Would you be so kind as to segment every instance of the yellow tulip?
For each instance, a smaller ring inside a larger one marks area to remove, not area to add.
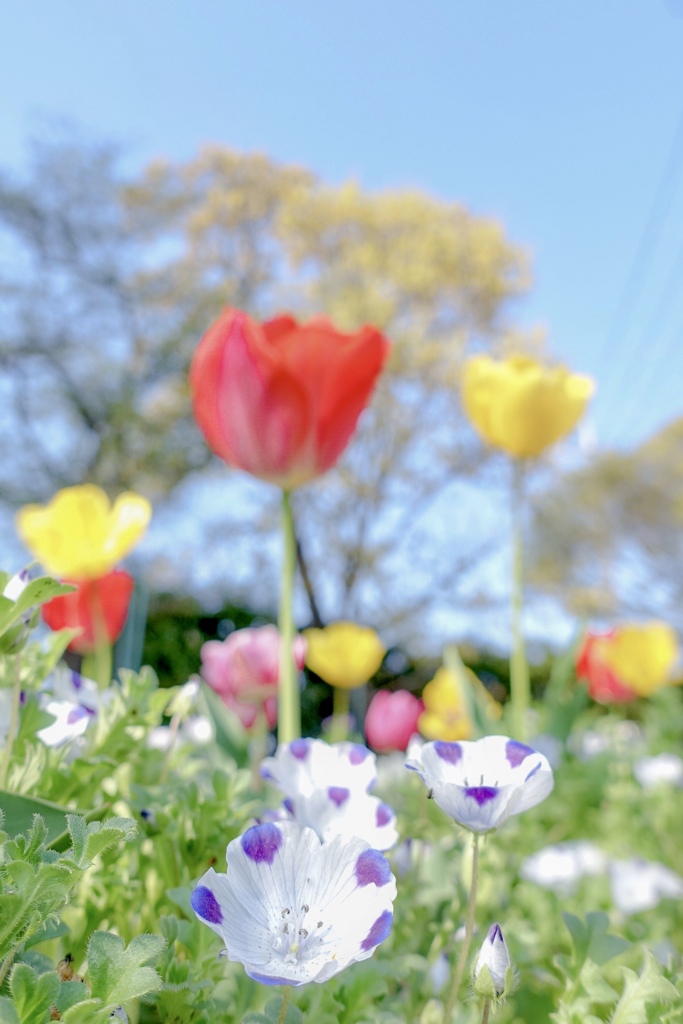
[[[664,622],[653,621],[648,623],[619,625],[610,637],[606,638],[600,652],[601,659],[623,684],[639,696],[646,697],[670,683],[672,670],[679,656],[678,642],[674,630]]]
[[[146,498],[133,492],[126,492],[119,495],[112,506],[106,493],[96,485],[86,484],[60,490],[46,506],[26,505],[17,513],[16,523],[20,537],[35,557],[49,573],[60,578],[77,579],[96,579],[108,574],[139,541],[148,525],[151,515],[151,505]]]
[[[530,357],[517,354],[500,361],[481,355],[470,358],[465,366],[462,392],[465,411],[472,424],[485,441],[517,458],[535,458],[548,447],[572,431],[581,416],[595,386],[591,378],[570,373],[565,367],[546,368]]]
[[[445,667],[440,667],[434,677],[424,688],[422,696],[425,708],[418,721],[418,729],[424,737],[430,740],[458,741],[470,738],[474,732],[474,727],[468,712],[468,705],[455,674]]]
[[[323,629],[311,628],[304,631],[307,642],[306,666],[332,686],[342,689],[354,689],[366,683],[378,670],[387,650],[374,630],[351,622],[341,621],[329,625]]]

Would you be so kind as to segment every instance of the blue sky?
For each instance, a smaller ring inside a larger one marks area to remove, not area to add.
[[[519,312],[521,321],[545,325],[555,354],[599,381],[592,422],[600,444],[633,444],[683,410],[679,379],[683,370],[683,0],[345,0],[49,0],[5,0],[0,9],[3,60],[0,65],[0,165],[22,168],[27,136],[44,131],[45,117],[66,117],[94,133],[126,141],[136,163],[158,154],[189,159],[204,141],[217,141],[244,150],[264,150],[278,160],[305,164],[333,183],[355,176],[367,188],[414,186],[503,220],[511,238],[533,252],[536,287]]]
[[[502,220],[511,239],[530,249],[536,285],[519,309],[520,323],[546,327],[552,351],[576,370],[593,374],[599,384],[585,433],[600,445],[633,446],[683,410],[683,0],[288,0],[6,0],[0,6],[0,139],[0,166],[22,171],[28,136],[41,134],[50,118],[66,118],[90,133],[127,143],[134,167],[157,155],[190,160],[205,141],[266,152],[277,160],[305,165],[333,184],[352,177],[371,189],[415,187]]]

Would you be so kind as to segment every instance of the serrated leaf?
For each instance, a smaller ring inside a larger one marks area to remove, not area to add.
[[[611,1024],[648,1024],[647,1005],[655,1002],[664,1006],[679,998],[677,990],[662,974],[658,964],[650,954],[646,954],[643,970],[640,975],[624,967],[622,973],[625,979],[624,989],[611,1020]]]
[[[164,938],[154,935],[141,935],[133,939],[126,949],[121,938],[111,933],[98,931],[94,933],[88,946],[88,971],[92,994],[106,1005],[123,1003],[132,998],[140,997],[161,987],[161,978],[155,969],[145,965],[160,954],[165,946]]]
[[[10,989],[20,1024],[47,1024],[50,1018],[50,1010],[57,996],[60,984],[60,980],[56,972],[51,972],[39,975],[28,965],[20,963],[13,968],[10,980]]]

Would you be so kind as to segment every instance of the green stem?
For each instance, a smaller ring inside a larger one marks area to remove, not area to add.
[[[90,612],[93,624],[95,647],[93,658],[91,662],[94,678],[100,690],[106,689],[111,685],[113,660],[111,643],[109,639],[101,596],[97,579],[90,584],[89,593]]]
[[[278,728],[278,743],[288,743],[300,737],[301,732],[298,678],[293,655],[294,628],[293,623],[293,590],[296,561],[296,544],[294,524],[289,493],[283,490],[282,500],[283,556],[279,615],[280,651]]]
[[[490,1015],[491,1001],[487,999],[484,1004],[481,1024],[488,1024]]]
[[[455,1004],[457,998],[469,953],[474,927],[474,922],[478,874],[479,834],[474,833],[472,849],[473,853],[472,860],[472,871],[465,934],[460,953],[452,979],[451,985],[444,1010],[443,1024],[450,1024]]]
[[[0,767],[0,789],[5,786],[10,765],[15,737],[18,731],[21,690],[21,656],[18,652],[14,657],[14,674],[10,722],[5,749]]]
[[[19,943],[11,949],[0,966],[0,988],[1,988],[8,971],[12,964],[16,955],[21,947],[21,943]]]
[[[525,742],[527,734],[527,720],[531,694],[530,687],[529,670],[526,655],[523,625],[524,569],[523,536],[524,488],[524,477],[525,467],[522,460],[514,459],[513,464],[512,507],[512,587],[511,608],[512,630],[512,648],[510,664],[510,682],[512,713],[512,729],[515,739]]]
[[[167,780],[170,766],[170,761],[177,741],[181,720],[179,715],[176,714],[172,716],[169,726],[169,742],[164,755],[162,768],[159,779],[160,784],[165,784]]]
[[[259,793],[263,788],[263,780],[260,769],[262,761],[267,756],[268,725],[267,716],[262,705],[257,712],[255,720],[251,730],[249,749],[251,773],[251,784],[254,792]]]
[[[348,727],[350,708],[350,691],[341,687],[334,687],[333,694],[333,713],[329,739],[332,742],[342,742],[348,739]]]
[[[287,985],[283,987],[282,1001],[277,1024],[284,1024],[286,1017],[291,991],[291,986]]]

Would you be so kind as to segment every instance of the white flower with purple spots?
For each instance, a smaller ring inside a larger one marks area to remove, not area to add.
[[[417,754],[406,762],[406,767],[418,772],[439,807],[465,828],[475,833],[486,833],[500,827],[507,818],[531,808],[543,800],[554,788],[553,772],[545,756],[524,744],[504,736],[489,736],[474,742],[465,741],[455,742],[438,741],[425,743]]]
[[[348,742],[329,744],[322,740],[305,738],[279,746],[274,757],[264,758],[260,772],[264,778],[274,783],[287,797],[298,796],[308,796],[317,791],[340,785],[347,788],[354,794],[369,791],[377,780],[376,756],[364,745]]]
[[[262,764],[262,775],[273,783],[284,793],[284,808],[299,824],[314,829],[322,841],[326,841],[336,836],[362,838],[373,848],[383,850],[391,848],[398,839],[395,813],[389,806],[367,792],[377,779],[375,755],[362,745],[351,743],[328,744],[321,740],[301,739],[279,747],[274,757],[266,758]]]
[[[56,747],[82,736],[95,717],[100,707],[108,702],[110,695],[100,692],[96,684],[64,665],[59,665],[53,673],[50,682],[50,690],[40,694],[40,706],[54,717],[55,721],[38,731],[37,735],[47,746]]]
[[[356,961],[367,959],[391,931],[396,884],[387,859],[360,839],[336,838],[323,844],[314,831],[292,822],[266,823],[254,826],[227,846],[227,874],[216,873],[211,867],[192,892],[191,903],[196,915],[222,938],[228,959],[242,963],[249,977],[264,984],[298,986],[313,981],[322,983]]]

